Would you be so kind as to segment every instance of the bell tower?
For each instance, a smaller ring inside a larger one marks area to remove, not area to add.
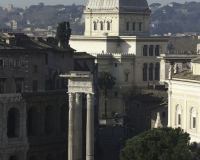
[[[88,3],[84,12],[85,14],[85,36],[120,36],[137,36],[135,35],[144,36],[149,36],[150,34],[150,25],[149,27],[150,20],[150,16],[151,12],[148,6],[148,4],[146,0],[88,0]]]

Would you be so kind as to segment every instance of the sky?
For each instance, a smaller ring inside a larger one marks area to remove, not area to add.
[[[26,6],[29,7],[31,5],[36,5],[41,2],[45,3],[45,5],[55,5],[57,4],[70,5],[74,3],[77,5],[79,4],[86,5],[86,4],[88,0],[31,0],[33,1],[29,0],[0,0],[0,6],[4,7],[8,4],[13,4],[15,8],[16,7],[25,8]],[[200,2],[200,0],[147,0],[148,2],[148,4],[157,3],[162,3],[160,4],[164,5],[171,2],[184,3],[187,1],[188,2],[193,1]]]

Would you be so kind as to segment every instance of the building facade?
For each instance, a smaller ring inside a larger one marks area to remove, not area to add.
[[[192,60],[191,65],[191,70],[185,70],[178,72],[175,74],[171,76],[172,73],[170,69],[169,78],[167,81],[169,85],[168,96],[168,126],[173,128],[177,127],[181,127],[184,131],[189,133],[191,138],[191,142],[195,141],[200,144],[200,130],[199,125],[200,115],[198,114],[200,110],[200,58],[197,58]]]
[[[48,160],[67,159],[68,119],[68,107],[67,84],[65,80],[60,78],[59,75],[63,73],[67,73],[74,69],[74,63],[73,54],[74,50],[69,47],[65,47],[61,48],[53,45],[51,39],[43,38],[38,38],[32,39],[23,34],[12,33],[0,34],[0,106],[1,110],[0,115],[0,119],[1,123],[0,128],[0,135],[1,139],[0,144],[0,160]]]
[[[74,48],[79,52],[85,51],[90,54],[96,57],[96,62],[99,67],[99,72],[105,70],[110,70],[113,76],[117,77],[116,84],[110,96],[118,92],[119,97],[121,97],[124,91],[134,85],[145,87],[149,84],[158,84],[160,76],[160,60],[156,58],[161,54],[167,52],[168,41],[169,37],[156,37],[150,36],[150,29],[149,24],[151,11],[150,11],[146,0],[134,0],[132,1],[126,0],[101,1],[89,0],[85,10],[85,34],[82,36],[72,36],[70,42],[70,46]],[[110,102],[109,108],[111,112],[115,107],[119,114],[124,114],[125,103],[122,98],[118,98],[118,103],[115,104],[116,98],[111,97],[108,98]],[[100,106],[100,108],[104,108],[104,106]],[[128,76],[128,82],[126,81]],[[123,92],[121,88],[123,88]]]

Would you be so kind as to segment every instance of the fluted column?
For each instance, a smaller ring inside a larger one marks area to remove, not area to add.
[[[86,160],[94,160],[94,95],[92,94],[87,94],[87,118],[86,135]]]
[[[75,112],[75,136],[76,142],[73,143],[76,143],[76,160],[82,160],[82,93],[76,93],[76,97]]]
[[[75,149],[75,145],[74,141],[75,143],[74,132],[74,124],[75,116],[74,97],[74,93],[69,93],[69,123],[68,138],[68,160],[76,160],[76,157],[75,156],[77,153]]]

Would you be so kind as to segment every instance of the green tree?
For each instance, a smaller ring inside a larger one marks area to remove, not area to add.
[[[109,71],[105,70],[107,71],[103,71],[99,72],[98,79],[98,84],[100,89],[103,90],[105,98],[105,114],[107,114],[107,100],[106,102],[107,98],[107,91],[108,89],[112,89],[113,88],[115,84],[116,78],[112,76],[112,75]]]
[[[58,25],[57,29],[56,38],[62,45],[64,44],[68,45],[71,34],[71,30],[70,27],[69,22],[63,21],[62,23],[61,21]]]
[[[197,149],[197,143],[194,143],[190,144],[189,142],[190,138],[188,133],[184,132],[181,128],[175,128],[175,129],[167,127],[162,127],[164,128],[155,128],[151,130],[145,132],[126,141],[126,147],[120,151],[120,160],[180,160],[178,159],[185,160],[193,160],[193,159],[198,157],[199,155],[199,149]]]

